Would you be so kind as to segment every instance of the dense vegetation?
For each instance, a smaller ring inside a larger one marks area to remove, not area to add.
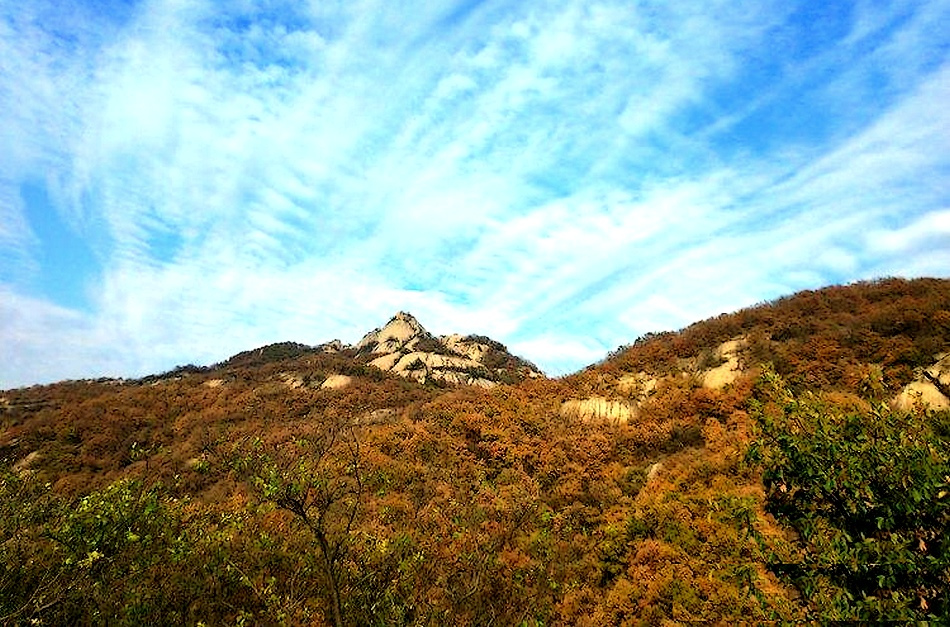
[[[765,464],[764,482],[769,496],[767,509],[794,530],[800,541],[781,548],[770,557],[770,568],[791,580],[820,613],[812,617],[826,620],[903,621],[950,618],[950,412],[900,411],[877,405],[844,407],[810,394],[800,398],[793,395],[773,372],[766,371],[752,407],[762,435],[747,451],[748,459]]]
[[[889,280],[805,293],[691,326],[680,333],[651,335],[573,377],[483,388],[421,386],[357,363],[350,356],[325,354],[289,343],[246,353],[209,368],[190,368],[143,381],[71,382],[0,392],[0,623],[89,624],[605,624],[836,619],[950,620],[950,545],[947,528],[950,511],[950,414],[920,406],[896,410],[887,403],[950,346],[950,282]],[[601,397],[634,408],[631,419],[623,423],[573,418],[560,411],[565,400]],[[740,375],[725,387],[705,387],[700,373],[719,364],[716,346],[743,337]],[[354,377],[347,387],[322,389],[320,383],[335,373]]]

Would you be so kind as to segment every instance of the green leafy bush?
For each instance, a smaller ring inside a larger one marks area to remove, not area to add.
[[[747,459],[763,465],[769,512],[794,529],[799,542],[776,551],[770,567],[795,584],[819,618],[839,620],[950,620],[950,445],[944,427],[948,416],[920,409],[910,412],[893,410],[882,404],[863,411],[842,407],[813,394],[794,396],[776,373],[767,370],[751,404],[761,435],[748,451]]]

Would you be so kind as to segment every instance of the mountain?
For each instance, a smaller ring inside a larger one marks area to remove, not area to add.
[[[885,280],[803,292],[671,332],[647,334],[574,375],[550,380],[485,337],[431,335],[409,314],[401,313],[353,346],[282,343],[247,351],[210,367],[189,366],[141,380],[74,381],[0,392],[0,624],[48,623],[463,624],[601,625],[605,624],[950,621],[950,280]]]
[[[400,311],[384,326],[365,335],[355,348],[358,356],[367,356],[370,365],[423,383],[434,380],[450,383],[492,387],[499,382],[513,383],[529,378],[543,377],[542,373],[531,363],[511,355],[503,345],[483,336],[464,336],[457,334],[434,337],[410,314]]]
[[[181,366],[169,372],[142,378],[140,382],[152,382],[199,373],[217,372],[227,379],[234,368],[252,368],[289,361],[297,357],[311,356],[309,362],[318,355],[336,355],[352,362],[340,368],[346,370],[365,365],[425,384],[448,385],[472,385],[488,389],[499,384],[514,384],[531,378],[543,378],[544,374],[531,362],[511,354],[504,345],[485,336],[454,334],[433,337],[410,313],[398,312],[387,324],[368,333],[355,345],[345,344],[338,339],[314,346],[293,342],[280,342],[239,353],[218,364],[202,367],[193,365]],[[353,379],[344,375],[332,375],[319,381],[304,371],[283,371],[277,375],[291,386],[312,385],[341,386]]]

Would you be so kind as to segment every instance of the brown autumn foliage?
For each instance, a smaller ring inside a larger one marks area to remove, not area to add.
[[[81,381],[5,391],[0,411],[0,456],[4,463],[0,588],[0,622],[135,623],[146,615],[159,622],[297,624],[542,624],[583,625],[800,620],[807,611],[795,590],[768,569],[762,542],[786,537],[787,531],[766,512],[761,473],[742,461],[754,433],[748,409],[760,364],[770,363],[794,390],[822,390],[855,407],[867,407],[859,397],[880,371],[879,393],[892,396],[950,345],[950,281],[890,279],[803,293],[693,325],[680,332],[652,335],[625,347],[601,363],[563,379],[530,380],[489,389],[420,385],[357,363],[350,354],[323,354],[292,342],[248,352],[209,368],[190,367],[136,381]],[[622,400],[636,409],[624,425],[566,418],[559,410],[566,400],[594,396]],[[715,365],[711,350],[737,336],[744,338],[741,376],[721,389],[704,388],[696,369]],[[641,373],[657,381],[649,391],[624,389],[620,380]],[[320,384],[333,373],[354,378],[345,388],[323,389]]]

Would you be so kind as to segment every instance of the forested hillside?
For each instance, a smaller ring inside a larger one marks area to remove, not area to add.
[[[0,624],[408,624],[590,625],[785,620],[950,620],[950,400],[950,280],[887,280],[802,293],[693,325],[679,332],[647,335],[575,375],[485,388],[403,378],[339,353],[288,343],[244,353],[211,368],[190,367],[140,380],[79,381],[0,392]]]

